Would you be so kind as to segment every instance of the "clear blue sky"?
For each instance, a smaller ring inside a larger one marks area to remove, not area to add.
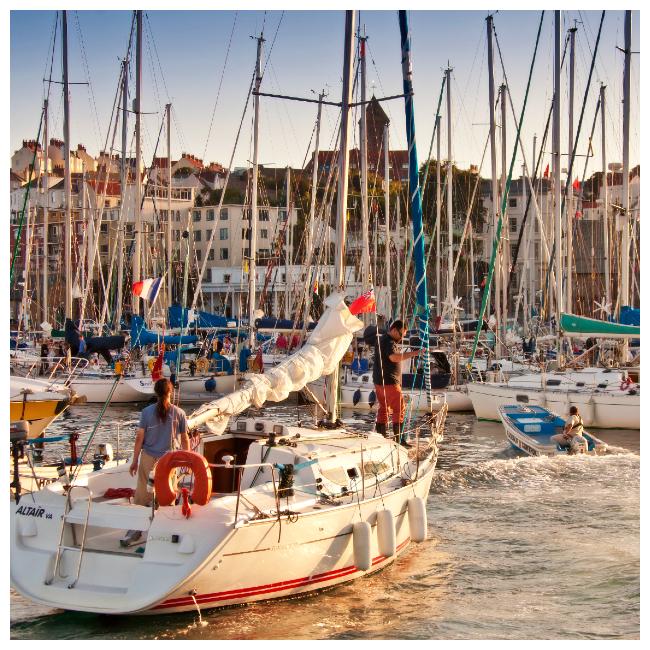
[[[333,101],[340,101],[344,13],[340,11],[149,11],[145,14],[143,111],[154,113],[143,118],[145,129],[143,148],[145,160],[150,161],[166,101],[173,102],[172,156],[176,158],[183,150],[226,165],[230,157],[254,64],[256,43],[248,36],[257,34],[264,25],[266,55],[279,26],[262,86],[263,91],[305,96],[326,86]],[[479,163],[487,134],[488,109],[485,11],[411,11],[412,41],[417,135],[420,161],[426,159],[442,76],[448,60],[453,68],[452,88],[453,159],[462,167]],[[119,60],[124,56],[131,22],[131,11],[68,11],[70,81],[87,81],[86,63],[91,86],[72,86],[71,110],[73,147],[82,142],[93,156],[104,146],[119,72]],[[55,11],[11,11],[10,155],[27,138],[35,138],[45,89],[42,81],[50,65]],[[585,153],[601,80],[608,86],[608,160],[621,161],[623,56],[615,46],[623,47],[623,11],[607,11],[583,126],[580,151]],[[317,106],[263,98],[261,111],[260,162],[282,166],[302,166],[313,128]],[[369,38],[368,81],[378,96],[398,94],[401,90],[399,30],[395,11],[361,11],[361,23]],[[495,25],[517,114],[520,110],[540,16],[538,11],[503,11],[495,14]],[[523,133],[526,153],[530,161],[533,134],[542,135],[552,89],[553,11],[546,11]],[[575,120],[577,124],[600,17],[600,11],[565,11],[563,32],[578,19]],[[631,154],[632,165],[639,162],[639,59],[633,55]],[[391,121],[391,148],[405,147],[403,100],[384,104]],[[62,137],[61,85],[51,85],[51,136]],[[234,165],[245,165],[252,155],[251,115],[248,111]],[[327,148],[333,140],[337,109],[326,109],[320,147]],[[232,43],[211,133],[207,138],[232,27]],[[594,158],[589,171],[600,169],[600,125],[595,132]],[[54,59],[53,78],[61,79],[60,29]],[[639,51],[639,12],[633,12],[633,51]],[[512,152],[514,127],[508,110],[508,161]],[[443,101],[443,159],[446,155],[446,105]],[[500,83],[504,77],[497,57],[495,80]],[[563,109],[567,106],[567,83],[563,89]],[[482,173],[489,176],[489,152]],[[158,154],[165,155],[164,139]],[[563,133],[563,152],[568,137]]]

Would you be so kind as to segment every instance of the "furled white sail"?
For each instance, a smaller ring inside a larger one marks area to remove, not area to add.
[[[301,390],[304,386],[318,378],[332,373],[349,347],[354,333],[363,327],[363,322],[350,313],[340,294],[332,294],[325,300],[326,310],[304,345],[283,362],[259,375],[252,375],[241,389],[204,405],[192,414],[188,420],[188,425],[191,429],[204,423],[213,434],[225,431],[229,417],[240,413],[252,406],[260,407],[266,400],[278,402],[287,398],[291,392]]]

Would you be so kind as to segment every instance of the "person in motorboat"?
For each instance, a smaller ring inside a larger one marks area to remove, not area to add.
[[[588,446],[587,440],[583,437],[584,425],[577,406],[570,406],[569,417],[566,421],[562,433],[551,436],[550,440],[562,448],[577,449],[581,447],[586,450]]]
[[[419,356],[419,350],[400,352],[398,348],[398,344],[406,334],[407,329],[402,320],[394,320],[387,332],[377,339],[373,369],[373,382],[375,386],[375,392],[379,406],[376,423],[376,430],[387,438],[387,427],[389,412],[392,413],[393,435],[396,441],[405,444],[402,428],[405,414],[405,405],[401,389],[402,375],[401,362]]]
[[[190,450],[186,415],[184,411],[171,403],[172,384],[167,378],[161,378],[154,384],[154,391],[157,397],[157,402],[148,406],[142,410],[136,434],[133,459],[129,470],[132,476],[137,474],[137,485],[134,498],[135,505],[151,506],[152,497],[147,488],[150,474],[154,469],[159,459],[169,451],[180,447],[184,450]],[[127,546],[137,541],[142,535],[141,531],[131,530],[120,540],[121,546]]]

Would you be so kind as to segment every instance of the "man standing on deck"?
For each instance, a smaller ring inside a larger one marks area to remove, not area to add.
[[[376,430],[386,437],[389,412],[392,412],[393,430],[394,439],[401,444],[406,443],[402,428],[405,412],[405,406],[401,390],[402,374],[401,362],[419,356],[419,351],[400,352],[398,346],[406,332],[406,328],[401,320],[395,320],[391,325],[388,332],[377,338],[373,371],[373,381],[375,385],[375,391],[379,405],[376,423]]]

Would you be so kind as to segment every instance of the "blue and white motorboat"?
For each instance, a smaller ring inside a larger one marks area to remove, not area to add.
[[[607,444],[586,431],[582,431],[582,436],[587,442],[587,446],[575,444],[563,447],[551,441],[551,436],[562,432],[566,421],[556,414],[541,406],[512,404],[499,406],[498,412],[505,429],[506,437],[513,447],[531,456],[554,455],[584,453],[599,455],[606,453]]]

